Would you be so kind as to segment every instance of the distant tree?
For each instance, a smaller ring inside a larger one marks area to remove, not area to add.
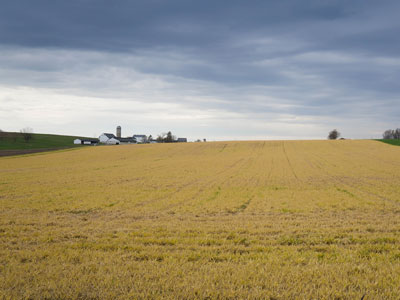
[[[28,127],[26,127],[20,130],[20,131],[25,141],[28,142],[33,138],[33,129]]]
[[[152,135],[149,135],[147,140],[149,141],[147,142],[151,142],[153,139]]]
[[[194,142],[202,142],[200,141],[202,140],[198,139]]]
[[[394,130],[390,129],[386,130],[383,134],[383,139],[400,139],[400,128],[398,128]]]
[[[167,132],[169,133],[163,133],[159,135],[158,136],[156,140],[161,143],[172,143],[177,141],[176,136],[172,135],[171,131]]]
[[[387,130],[383,133],[383,139],[391,139],[395,138],[393,136],[393,130],[389,129]]]
[[[206,142],[206,139],[204,137],[203,142]]]
[[[164,142],[167,135],[167,133],[162,133],[158,135],[156,140],[157,140],[158,143],[162,143]]]
[[[333,130],[330,132],[329,131],[328,139],[332,140],[336,140],[339,136],[340,138],[340,133],[335,129]]]
[[[396,128],[398,129],[394,130],[394,139],[400,139],[400,128]]]
[[[172,143],[174,140],[171,132],[170,130],[167,134],[166,139],[165,137],[164,142],[168,143]]]

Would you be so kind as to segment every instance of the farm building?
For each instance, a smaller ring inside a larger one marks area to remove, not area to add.
[[[177,138],[177,142],[187,142],[187,138]]]
[[[143,143],[147,142],[147,136],[145,135],[133,135],[133,138],[137,140],[135,141],[138,143]]]
[[[100,135],[99,139],[101,143],[113,145],[124,144],[136,143],[136,141],[134,138],[128,137],[127,138],[117,137],[113,134],[109,133],[102,133],[104,134]]]
[[[82,141],[84,145],[97,145],[99,142],[99,140],[95,139],[83,139]]]
[[[107,143],[108,140],[112,139],[116,139],[116,136],[114,134],[108,133],[103,133],[103,134],[99,136],[100,143]]]
[[[122,144],[126,143],[124,144],[136,143],[136,139],[135,138],[127,137],[128,138],[117,137],[117,138]]]
[[[75,139],[74,142],[74,144],[92,145],[97,145],[99,142],[99,140],[95,139]]]
[[[105,142],[103,143],[110,145],[119,145],[121,142],[116,138],[111,138],[109,139]]]

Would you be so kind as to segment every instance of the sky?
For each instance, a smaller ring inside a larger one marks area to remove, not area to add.
[[[94,137],[106,132],[114,133],[119,124],[122,128],[122,135],[145,134],[154,136],[170,130],[176,136],[190,139],[229,140],[325,139],[331,129],[336,129],[346,138],[380,138],[385,129],[399,128],[400,102],[400,1],[355,0],[351,1],[304,0],[254,1],[131,0],[2,0],[0,7],[0,130],[17,131],[28,126],[35,132]]]

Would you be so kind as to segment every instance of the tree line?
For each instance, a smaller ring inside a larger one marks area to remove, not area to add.
[[[172,135],[171,131],[168,131],[170,132],[160,134],[156,139],[157,142],[160,143],[172,143],[177,141],[177,140],[176,136]]]
[[[22,137],[23,138],[25,142],[29,142],[32,138],[33,140],[33,129],[28,127],[21,129],[19,133],[17,132],[5,132],[0,129],[0,140],[6,139],[15,142],[17,142],[18,137]]]
[[[384,132],[382,136],[384,140],[385,139],[400,139],[400,128],[398,128],[394,130],[393,129],[389,129]],[[341,134],[335,129],[331,131],[330,131],[328,135],[328,139],[334,140],[340,137]]]
[[[390,129],[386,130],[383,134],[383,139],[400,139],[400,128],[398,128],[394,130]]]

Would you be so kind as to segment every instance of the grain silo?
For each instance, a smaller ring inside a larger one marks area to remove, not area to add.
[[[116,131],[116,136],[119,138],[121,138],[121,126],[117,126]]]

